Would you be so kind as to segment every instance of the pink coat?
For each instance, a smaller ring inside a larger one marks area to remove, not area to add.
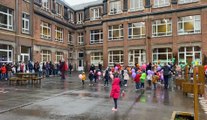
[[[118,78],[114,78],[112,85],[111,94],[110,92],[110,97],[117,98],[119,98],[120,92],[120,79]]]

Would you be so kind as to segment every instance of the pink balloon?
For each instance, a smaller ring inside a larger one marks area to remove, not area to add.
[[[132,78],[135,78],[136,77],[136,73],[134,73],[136,72],[132,73]]]
[[[101,72],[96,73],[100,76],[101,74]]]
[[[112,71],[110,71],[109,74],[112,75]]]
[[[116,72],[118,69],[117,65],[115,68]]]
[[[82,80],[83,77],[82,74],[79,74],[79,78]]]

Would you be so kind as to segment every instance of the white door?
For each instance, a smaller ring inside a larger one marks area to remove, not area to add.
[[[83,71],[84,70],[83,61],[84,60],[80,59],[78,65],[78,71]]]

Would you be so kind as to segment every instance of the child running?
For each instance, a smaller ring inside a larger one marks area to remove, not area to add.
[[[112,84],[112,88],[110,93],[110,97],[112,97],[114,101],[114,108],[113,106],[112,111],[117,111],[117,101],[120,95],[120,78],[118,78],[118,73],[114,74],[114,79]]]

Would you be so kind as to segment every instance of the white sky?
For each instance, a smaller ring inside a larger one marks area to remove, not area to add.
[[[97,1],[95,0],[63,0],[66,2],[70,5],[72,6],[75,5],[89,2],[93,1]]]

